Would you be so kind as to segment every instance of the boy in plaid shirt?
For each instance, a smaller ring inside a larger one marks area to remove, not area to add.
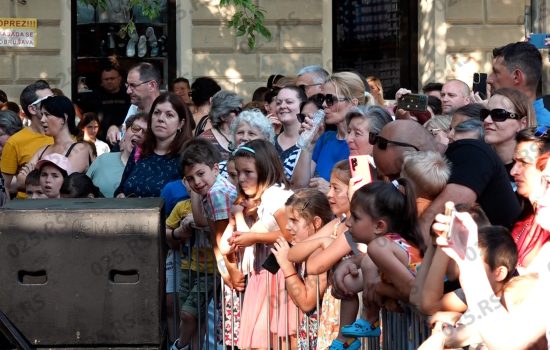
[[[219,173],[218,164],[221,160],[221,155],[214,145],[206,139],[200,138],[193,138],[184,144],[181,156],[181,168],[188,186],[192,190],[191,197],[193,216],[196,224],[200,226],[208,226],[210,230],[210,241],[219,271],[226,284],[236,289],[244,290],[244,277],[233,261],[229,261],[221,253],[218,247],[223,233],[231,216],[231,208],[237,196],[236,187]],[[176,340],[172,349],[179,349],[189,346],[192,337],[196,335],[198,314],[199,310],[205,310],[213,291],[214,286],[213,281],[209,284],[198,276],[190,282],[183,278],[180,289],[181,304],[180,309],[180,339]],[[209,297],[207,301],[203,296],[206,292]],[[177,231],[174,239],[184,238],[177,236]],[[194,344],[193,348],[198,348],[198,344]],[[201,320],[206,319],[201,313]],[[189,297],[193,300],[188,302]],[[198,336],[194,338],[198,341]]]

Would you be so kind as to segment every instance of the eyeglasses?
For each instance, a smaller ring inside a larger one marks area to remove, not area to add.
[[[317,86],[324,85],[321,83],[317,83],[313,84],[301,84],[296,87],[300,88],[300,89],[305,92],[308,87]]]
[[[331,106],[338,102],[348,101],[349,99],[350,98],[341,97],[343,98],[338,98],[337,96],[330,94],[317,94],[313,96],[314,101],[321,106],[323,102],[326,102],[326,105],[330,107]]]
[[[133,131],[132,132],[137,134],[137,133],[141,132],[145,133],[146,132],[146,128],[143,128],[137,125],[133,125],[129,128]]]
[[[131,84],[125,83],[125,87],[128,89],[134,90],[140,86],[148,83],[152,81],[153,80],[149,80],[138,84]]]
[[[509,112],[504,109],[496,108],[498,109],[487,110],[489,109],[482,109],[480,112],[480,117],[481,121],[483,121],[489,116],[491,116],[492,120],[496,122],[502,122],[508,119],[519,119],[523,118],[523,117],[516,113]]]
[[[550,127],[548,126],[540,126],[535,130],[534,135],[536,137],[548,137],[548,131]]]
[[[372,133],[369,133],[369,143],[374,146],[374,145],[378,145],[379,149],[382,150],[386,150],[388,144],[394,144],[398,146],[405,147],[409,147],[413,148],[417,151],[420,151],[417,147],[411,144],[400,142],[388,140],[382,137],[375,133],[370,132]]]

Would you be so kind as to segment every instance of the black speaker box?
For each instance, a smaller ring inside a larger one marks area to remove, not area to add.
[[[163,251],[165,232],[163,203],[161,199],[61,199],[12,201],[0,211],[0,309],[35,347],[64,348],[160,348],[164,342],[165,326],[163,309],[165,264]]]

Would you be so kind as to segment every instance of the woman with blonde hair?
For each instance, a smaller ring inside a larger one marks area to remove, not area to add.
[[[485,142],[492,146],[509,171],[513,165],[513,157],[516,144],[515,136],[517,132],[525,128],[535,126],[535,114],[532,105],[526,95],[522,92],[516,89],[508,88],[503,88],[495,91],[487,102],[487,109],[482,109],[480,118],[483,122],[485,136],[484,137]]]
[[[332,74],[325,82],[322,89],[323,93],[316,96],[322,101],[322,106],[325,113],[325,124],[336,126],[336,131],[324,131],[321,136],[322,127],[310,144],[303,148],[292,178],[292,183],[294,188],[313,187],[328,193],[328,181],[334,164],[349,157],[349,148],[346,142],[347,131],[346,116],[351,108],[366,103],[365,86],[361,77],[355,73],[349,72],[341,72]],[[302,126],[307,131],[313,127],[311,116],[308,116]]]
[[[377,104],[383,107],[385,106],[385,101],[383,95],[383,88],[381,80],[378,77],[374,76],[370,76],[368,77],[367,78],[367,83],[370,88],[371,94],[374,98]]]

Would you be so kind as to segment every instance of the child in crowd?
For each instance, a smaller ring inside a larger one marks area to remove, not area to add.
[[[98,187],[94,185],[92,181],[86,174],[82,173],[73,173],[65,178],[62,186],[60,190],[60,194],[62,198],[104,198],[104,196],[101,192]]]
[[[317,308],[319,300],[327,288],[327,274],[313,275],[307,273],[303,262],[298,270],[288,259],[289,244],[284,238],[280,237],[275,244],[272,250],[285,277],[286,288],[290,297],[302,312],[308,316],[302,319],[298,336],[298,349],[317,349],[318,314],[320,310]],[[332,220],[333,216],[326,196],[321,192],[315,189],[302,189],[295,193],[287,200],[285,209],[288,221],[287,228],[293,238],[292,243],[300,242],[312,235]]]
[[[220,239],[231,214],[231,206],[237,195],[235,187],[219,173],[218,166],[221,156],[218,150],[207,140],[200,138],[194,138],[184,144],[181,156],[181,167],[185,180],[192,191],[191,197],[193,217],[197,223],[205,218],[210,230],[210,237],[195,237],[195,242],[210,240],[207,251],[199,251],[198,268],[210,272],[204,275],[191,273],[191,279],[182,278],[180,289],[180,319],[180,338],[171,346],[174,350],[189,346],[193,337],[195,338],[193,348],[198,348],[197,319],[205,320],[207,315],[199,315],[206,307],[213,294],[214,282],[214,258],[217,260],[221,275],[225,282],[235,288],[243,288],[244,278],[236,268],[231,268],[230,262],[225,262],[219,250]],[[181,230],[171,221],[171,237],[175,241],[188,238],[188,230]],[[181,231],[182,236],[178,236]]]
[[[400,300],[409,303],[409,296],[414,283],[416,267],[421,261],[421,253],[426,249],[417,222],[417,212],[413,185],[406,179],[402,178],[393,183],[376,182],[365,185],[355,192],[351,201],[351,215],[346,223],[354,240],[368,245],[368,256],[363,259],[370,259],[376,268],[364,271],[365,281],[372,280],[370,274],[374,272],[379,274],[379,280],[363,290],[365,305],[362,317],[352,324],[343,326],[341,332],[342,336],[333,342],[331,349],[356,349],[360,348],[360,342],[353,338],[380,335],[378,315],[380,306]],[[352,338],[347,341],[345,337]]]
[[[327,196],[332,213],[337,217],[313,235],[301,242],[297,242],[289,251],[288,256],[290,261],[297,263],[307,261],[307,274],[318,275],[328,271],[342,260],[342,258],[350,254],[351,249],[344,233],[347,228],[341,223],[350,215],[349,184],[351,177],[349,160],[343,160],[336,163],[331,173],[329,191]],[[348,302],[357,312],[358,302],[357,295],[348,296],[342,300],[332,295],[336,292],[333,285],[329,285],[322,299],[322,303],[317,343],[318,349],[326,349],[338,335],[340,323],[340,308]],[[348,321],[353,322],[355,315]]]
[[[515,281],[509,286],[515,272],[518,256],[516,245],[508,230],[501,226],[489,226],[480,227],[478,231],[478,245],[485,267],[487,277],[496,297],[502,298],[501,303],[508,308],[520,303],[524,296],[522,292],[516,288],[516,284],[527,286],[521,281]],[[459,289],[445,295],[443,299],[437,303],[442,306],[442,311],[433,315],[432,322],[437,330],[445,328],[446,343],[454,348],[482,342],[473,325],[472,315],[467,313],[468,306],[463,290]],[[436,339],[442,335],[435,335]]]
[[[458,270],[456,266],[439,247],[430,244],[423,258],[423,267],[416,277],[414,290],[411,294],[411,302],[418,307],[421,312],[427,315],[433,315],[437,312],[444,312],[463,313],[466,309],[465,303],[458,296],[463,294],[456,282],[458,274]],[[456,204],[455,209],[458,212],[468,212],[474,219],[479,228],[491,225],[482,208],[476,203],[471,204]]]
[[[42,189],[40,185],[40,171],[34,168],[27,176],[25,180],[25,190],[27,199],[40,199],[47,198]]]
[[[445,187],[450,175],[450,166],[446,159],[439,153],[432,151],[421,151],[419,152],[411,152],[405,155],[401,172],[401,176],[410,180],[414,186],[415,192],[417,197],[416,202],[418,212],[418,216],[422,215],[423,211],[430,205],[431,201],[437,197]]]
[[[270,142],[263,140],[253,140],[238,148],[234,154],[239,183],[238,196],[234,210],[236,217],[240,211],[246,216],[258,218],[250,228],[244,223],[239,224],[241,231],[235,231],[227,242],[230,247],[229,253],[239,251],[243,248],[254,246],[253,268],[249,275],[243,302],[239,338],[239,348],[269,348],[268,329],[268,317],[270,317],[270,331],[276,338],[287,336],[293,337],[296,333],[295,322],[285,322],[296,318],[296,308],[291,300],[281,300],[282,293],[276,289],[277,283],[284,291],[284,276],[281,270],[274,276],[263,268],[262,264],[271,252],[270,250],[279,237],[283,236],[290,241],[290,236],[287,231],[287,220],[284,207],[286,200],[292,195],[285,177],[282,165],[274,146]],[[279,305],[275,314],[275,305]]]
[[[64,179],[73,173],[71,164],[68,158],[60,154],[52,153],[45,156],[39,161],[36,164],[35,169],[40,170],[40,185],[44,194],[45,194],[47,198],[60,198],[60,190],[63,184]]]

